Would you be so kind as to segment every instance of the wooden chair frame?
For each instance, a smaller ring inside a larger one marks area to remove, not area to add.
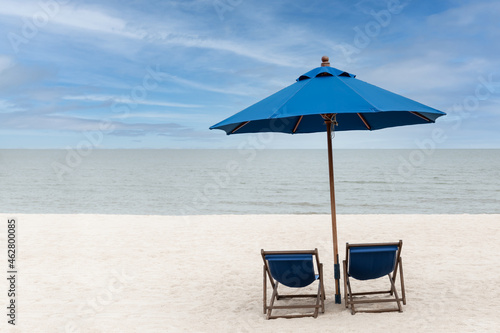
[[[406,297],[404,283],[402,260],[401,256],[402,240],[398,241],[400,242],[384,243],[346,244],[346,258],[343,262],[344,274],[344,290],[345,306],[346,308],[350,307],[353,315],[357,312],[372,312],[376,313],[383,312],[390,312],[394,311],[403,312],[401,303],[406,306]],[[389,246],[398,246],[398,250],[396,256],[396,263],[393,272],[389,273],[388,276],[390,284],[390,290],[352,293],[347,267],[349,260],[349,248],[358,247]],[[397,308],[388,308],[368,310],[358,310],[354,307],[359,304],[376,303],[386,303],[393,302],[397,303]],[[379,298],[360,300],[358,296],[375,295],[378,294],[388,294],[394,298]],[[400,284],[402,296],[400,299],[395,284],[398,271],[399,273]]]
[[[324,314],[324,300],[326,299],[323,281],[323,266],[319,259],[318,250],[282,251],[264,251],[262,248],[261,252],[264,263],[263,270],[263,313],[267,314],[266,319],[285,318],[289,318],[312,317],[317,318],[319,310]],[[265,257],[267,255],[289,255],[291,254],[311,254],[315,257],[316,265],[319,275],[318,291],[317,294],[301,294],[287,295],[279,294],[278,290],[279,282],[273,279],[268,263]],[[278,306],[274,305],[275,300],[286,299],[290,299],[292,298],[316,298],[316,304],[300,304],[284,306]],[[276,309],[314,309],[314,313],[291,315],[272,315],[272,311]],[[267,303],[267,279],[269,279],[273,291],[269,305]]]

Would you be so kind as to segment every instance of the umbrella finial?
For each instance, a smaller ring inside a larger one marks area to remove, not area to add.
[[[321,67],[328,67],[330,66],[329,57],[327,56],[323,56],[322,58],[322,62]]]

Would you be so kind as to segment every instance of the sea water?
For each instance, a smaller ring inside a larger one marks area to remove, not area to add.
[[[326,150],[96,150],[79,153],[67,150],[0,150],[0,213],[54,213],[77,214],[81,213],[159,215],[240,214],[326,214],[330,212],[328,162]],[[334,150],[336,212],[340,214],[423,214],[500,213],[500,150]]]

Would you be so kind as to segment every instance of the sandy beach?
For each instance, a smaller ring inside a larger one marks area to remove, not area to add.
[[[366,314],[361,312],[353,316],[343,305],[334,304],[333,258],[329,215],[253,215],[199,216],[59,215],[1,214],[3,221],[14,216],[17,220],[18,255],[17,312],[16,326],[8,325],[5,313],[0,328],[1,332],[297,332],[328,331],[347,332],[498,332],[500,303],[500,262],[497,256],[500,250],[500,215],[338,215],[339,250],[341,261],[345,255],[345,243],[395,241],[402,239],[407,302],[403,313]],[[325,273],[326,311],[317,318],[265,320],[262,310],[262,260],[259,253],[262,248],[267,250],[318,249]],[[3,279],[0,285],[3,305],[7,302],[7,280]],[[2,248],[6,249],[6,228],[1,232]],[[6,259],[3,270],[7,271]]]

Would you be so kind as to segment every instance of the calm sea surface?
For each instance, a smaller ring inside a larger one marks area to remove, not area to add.
[[[185,215],[199,214],[329,214],[329,194],[327,150],[97,150],[86,152],[84,156],[64,150],[0,150],[0,213],[79,213]],[[337,212],[341,214],[474,213],[500,213],[500,150],[436,150],[431,153],[415,150],[336,150],[334,154]]]

